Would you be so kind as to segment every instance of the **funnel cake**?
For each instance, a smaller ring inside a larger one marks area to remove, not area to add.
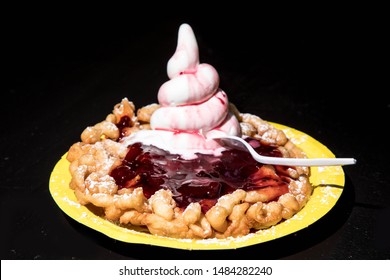
[[[121,226],[148,232],[155,235],[171,237],[200,239],[236,237],[270,227],[290,218],[304,207],[312,192],[309,176],[310,169],[306,167],[264,165],[255,161],[247,151],[223,146],[220,142],[210,139],[216,134],[241,136],[261,154],[269,156],[302,158],[306,155],[287,138],[283,131],[276,128],[270,123],[252,114],[240,112],[228,99],[227,95],[219,86],[219,75],[213,66],[199,62],[198,46],[193,32],[189,24],[182,24],[179,29],[177,48],[167,67],[169,80],[161,86],[158,92],[158,102],[137,109],[128,98],[123,98],[103,121],[84,130],[81,135],[81,141],[72,145],[67,153],[72,178],[70,184],[80,204],[90,206],[106,219]]]

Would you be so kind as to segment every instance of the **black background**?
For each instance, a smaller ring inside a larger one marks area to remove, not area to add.
[[[223,259],[390,259],[389,227],[390,199],[387,129],[390,107],[388,92],[378,86],[385,76],[380,71],[382,62],[383,36],[379,29],[382,25],[380,16],[368,19],[367,14],[355,14],[351,9],[337,14],[311,12],[307,17],[295,14],[286,17],[275,12],[269,17],[267,9],[252,16],[237,11],[236,16],[219,13],[156,17],[146,13],[135,21],[136,10],[130,9],[122,14],[96,14],[92,18],[82,14],[60,14],[56,11],[20,14],[14,10],[4,23],[2,63],[3,72],[1,112],[2,122],[0,165],[1,225],[0,251],[2,259],[151,259],[159,258],[186,259],[208,258]],[[190,251],[124,243],[109,238],[79,224],[61,212],[50,195],[48,188],[50,173],[59,159],[79,137],[84,128],[101,121],[123,97],[127,97],[140,107],[157,101],[157,90],[167,79],[166,64],[176,48],[177,32],[180,24],[185,22],[191,25],[198,40],[201,62],[212,64],[220,74],[220,86],[240,111],[256,114],[264,119],[293,127],[310,135],[325,145],[338,157],[353,157],[357,159],[357,165],[344,167],[346,182],[342,196],[334,208],[323,218],[314,224],[294,234],[272,241],[231,251]]]

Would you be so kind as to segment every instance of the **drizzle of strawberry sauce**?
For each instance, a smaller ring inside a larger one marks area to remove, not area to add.
[[[131,126],[131,121],[130,117],[126,116],[122,116],[120,120],[116,125],[118,127],[120,134],[119,139],[123,138],[125,135],[125,128],[127,128]]]
[[[281,195],[288,192],[288,185],[291,179],[286,171],[288,167],[276,166],[274,170],[267,168],[255,161],[247,151],[236,149],[230,149],[223,151],[221,157],[215,157],[214,155],[198,154],[196,159],[184,160],[177,154],[173,154],[153,146],[136,143],[130,145],[127,154],[121,165],[112,170],[110,175],[114,178],[119,188],[137,187],[142,186],[144,195],[148,198],[160,189],[167,189],[171,191],[178,206],[183,208],[193,202],[199,202],[204,213],[214,206],[219,197],[233,192],[238,189],[249,190],[259,190],[268,197],[269,201],[277,199]],[[252,138],[247,138],[248,142],[262,155],[278,157],[282,156],[279,150],[273,146],[264,145]]]

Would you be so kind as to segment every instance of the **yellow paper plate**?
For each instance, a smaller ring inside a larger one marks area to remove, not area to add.
[[[69,187],[71,176],[68,170],[69,163],[66,159],[65,153],[55,166],[51,174],[49,185],[50,193],[57,204],[66,214],[80,223],[104,234],[112,238],[123,242],[153,245],[172,248],[194,250],[234,249],[270,241],[290,234],[305,228],[314,223],[331,210],[338,200],[343,190],[345,179],[343,170],[341,166],[318,167],[312,167],[311,172],[310,181],[315,187],[312,196],[306,206],[292,218],[267,229],[252,233],[244,237],[221,239],[194,240],[190,239],[179,239],[156,236],[150,234],[129,229],[116,225],[93,213],[86,207],[79,204],[73,192]],[[313,138],[306,134],[295,129],[280,124],[272,123],[275,127],[283,130],[290,139],[307,154],[308,158],[335,157],[333,153],[325,146]]]

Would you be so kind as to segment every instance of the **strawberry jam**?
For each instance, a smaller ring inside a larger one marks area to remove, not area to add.
[[[126,116],[123,116],[120,120],[116,125],[118,127],[120,134],[119,140],[125,136],[125,128],[127,128],[131,126],[131,121],[130,117]]]
[[[112,170],[111,175],[115,180],[119,188],[136,187],[142,186],[144,195],[148,198],[160,189],[167,189],[171,191],[178,207],[184,207],[193,202],[199,202],[204,213],[215,204],[220,196],[233,192],[237,189],[250,190],[259,190],[272,200],[276,199],[281,195],[288,192],[288,186],[290,179],[287,174],[285,166],[275,166],[275,171],[269,168],[263,168],[262,164],[255,161],[247,151],[233,148],[224,151],[219,158],[213,155],[199,154],[197,158],[189,160],[184,160],[179,156],[153,146],[136,143],[129,146],[128,152],[121,165]],[[281,157],[281,153],[276,147],[264,145],[252,138],[247,138],[248,142],[253,146],[258,153],[268,156]]]

